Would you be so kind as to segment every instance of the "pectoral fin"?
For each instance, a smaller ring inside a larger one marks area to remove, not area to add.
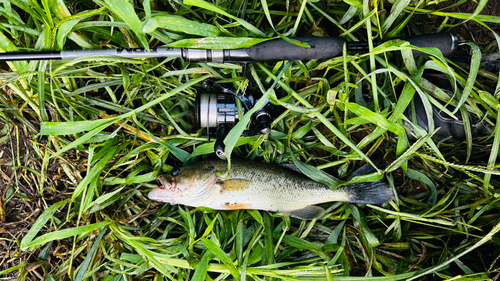
[[[284,212],[290,216],[304,220],[309,220],[316,219],[321,217],[325,214],[325,210],[323,208],[316,206],[308,206],[304,208],[292,211]]]
[[[251,180],[243,179],[235,178],[237,179],[218,180],[217,182],[221,187],[221,192],[232,191],[236,191],[243,190],[247,188],[251,185],[252,181]]]

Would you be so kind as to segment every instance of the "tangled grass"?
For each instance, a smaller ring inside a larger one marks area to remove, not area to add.
[[[0,214],[0,279],[51,280],[344,280],[498,279],[500,216],[499,212],[500,82],[497,74],[480,68],[482,53],[497,50],[498,4],[493,1],[397,1],[205,1],[201,0],[169,1],[84,0],[74,2],[9,0],[0,3],[0,48],[3,52],[171,46],[225,49],[247,47],[265,38],[303,36],[340,36],[351,42],[387,40],[400,36],[452,31],[463,39],[458,55],[446,59],[435,50],[427,50],[430,56],[412,56],[411,48],[395,40],[364,53],[344,53],[341,57],[319,60],[252,64],[249,70],[257,86],[249,84],[238,64],[188,63],[179,58],[155,59],[133,59],[86,57],[70,61],[2,62],[0,77],[0,186],[2,192]],[[301,221],[282,214],[251,210],[219,211],[151,202],[146,196],[158,175],[169,172],[173,167],[213,155],[213,143],[194,123],[195,95],[201,91],[199,83],[212,76],[256,96],[266,95],[284,110],[274,121],[269,135],[242,138],[235,134],[226,139],[231,157],[245,157],[273,163],[292,163],[292,157],[342,179],[368,159],[385,158],[389,164],[385,173],[398,198],[382,206],[337,203],[323,204],[328,212],[319,220]],[[429,111],[432,103],[452,118],[464,118],[466,140],[458,143],[432,140],[433,129],[416,131],[416,142],[408,140],[409,132],[401,129],[410,120],[402,115],[418,94]],[[471,122],[477,119],[493,130],[491,135],[473,137]],[[458,62],[459,54],[471,54],[470,62]],[[436,78],[451,82],[451,89],[435,83]]]

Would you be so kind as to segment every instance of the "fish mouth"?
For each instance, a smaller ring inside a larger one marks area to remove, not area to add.
[[[157,188],[163,189],[172,190],[176,188],[177,186],[177,182],[175,178],[176,177],[168,176],[162,176],[156,179],[156,180],[159,185],[161,185]]]
[[[168,191],[161,187],[159,187],[151,190],[148,194],[148,198],[155,201],[165,202],[169,203],[173,203],[173,199],[171,195]]]
[[[152,200],[157,201],[171,203],[175,203],[175,200],[173,199],[173,195],[172,193],[176,191],[177,186],[177,182],[175,178],[171,176],[161,176],[156,179],[157,184],[159,185],[158,187],[151,190],[148,194],[148,198]]]
[[[208,185],[206,188],[197,188],[200,183],[200,182],[196,180],[196,177],[184,178],[180,178],[178,183],[176,177],[168,175],[164,175],[157,178],[156,180],[159,186],[151,190],[148,194],[148,198],[152,200],[164,202],[172,204],[178,204],[187,200],[190,201],[196,201],[206,195],[206,193],[210,191],[210,188],[215,180],[216,175],[214,175],[207,181]]]

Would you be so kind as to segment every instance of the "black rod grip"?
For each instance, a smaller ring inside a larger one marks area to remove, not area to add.
[[[444,56],[450,55],[455,52],[458,46],[458,40],[457,36],[451,33],[436,33],[430,34],[416,36],[404,37],[399,38],[399,39],[408,41],[412,45],[419,47],[433,47],[437,48],[441,51]],[[413,55],[427,55],[429,54],[421,52],[413,50]]]
[[[295,60],[328,59],[342,55],[343,46],[346,41],[342,38],[334,37],[296,37],[295,39],[309,44],[312,48],[306,48],[297,46],[282,39],[275,39],[261,43],[246,49],[246,51],[251,61],[270,61]]]

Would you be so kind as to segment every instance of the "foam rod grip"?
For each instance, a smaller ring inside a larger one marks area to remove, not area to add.
[[[303,42],[307,42],[312,48],[308,48],[300,47],[290,43],[282,39],[275,39],[261,43],[246,49],[250,59],[253,61],[270,61],[293,60],[327,59],[340,56],[342,53],[343,46],[345,42],[344,38],[330,37],[298,37],[292,38]]]
[[[450,55],[456,51],[458,46],[458,39],[455,34],[447,33],[437,33],[433,34],[429,34],[416,36],[404,37],[398,38],[407,41],[411,44],[418,47],[433,47],[437,48],[441,51],[444,56]],[[413,51],[414,55],[428,55],[428,54],[418,51]]]

